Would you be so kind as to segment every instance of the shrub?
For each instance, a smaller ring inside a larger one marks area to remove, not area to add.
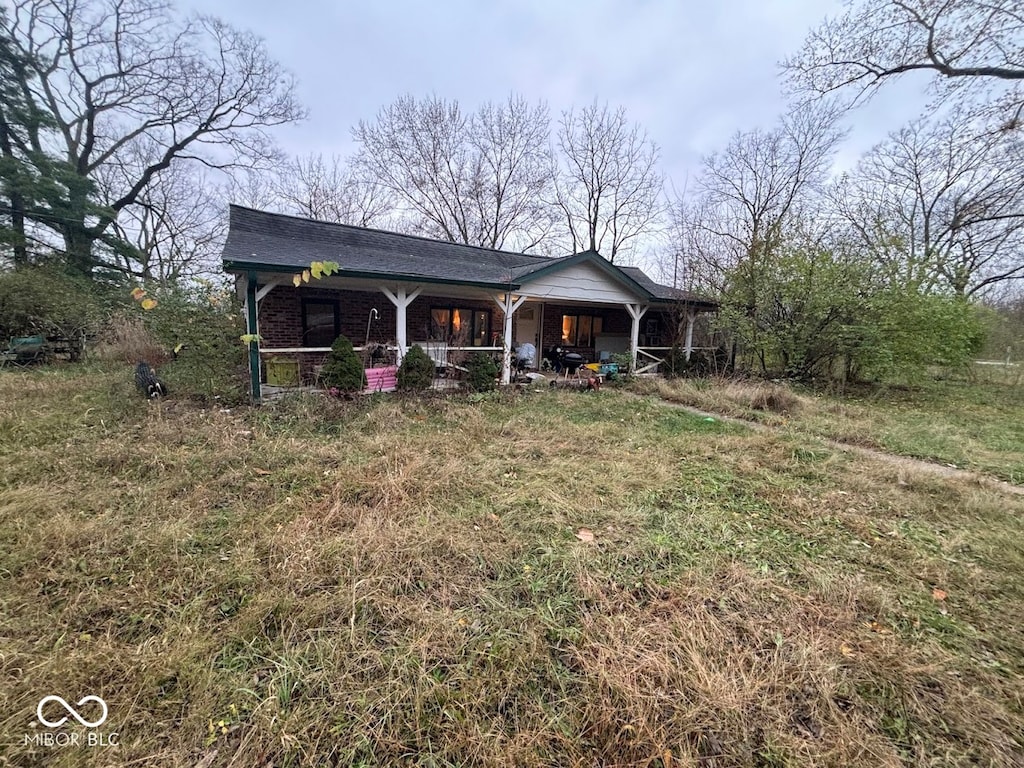
[[[666,378],[689,377],[702,377],[716,374],[725,369],[728,358],[726,351],[721,349],[711,350],[691,350],[690,360],[686,360],[685,349],[677,345],[669,350],[659,370]]]
[[[147,312],[134,304],[128,311],[129,316],[139,317],[154,340],[166,351],[165,362],[158,370],[160,376],[174,394],[200,400],[217,399],[223,402],[240,402],[246,398],[247,347],[239,339],[245,328],[237,299],[231,290],[204,282],[187,289],[176,289],[157,294],[158,305]],[[181,348],[175,357],[171,351]]]
[[[433,380],[435,369],[435,364],[421,347],[413,345],[405,355],[399,368],[397,376],[397,385],[400,390],[421,391],[429,388]]]
[[[633,372],[633,358],[631,353],[626,352],[616,353],[611,355],[610,361],[618,366],[619,376],[626,377],[631,376]]]
[[[344,393],[351,393],[361,391],[366,385],[366,380],[362,362],[356,353],[350,340],[344,336],[339,336],[334,342],[324,364],[322,371],[322,381],[328,387],[333,387]]]
[[[678,345],[673,345],[666,355],[663,362],[659,367],[659,372],[663,374],[666,378],[675,378],[685,375],[691,367],[690,362],[686,358],[684,350]]]
[[[0,339],[5,342],[12,336],[42,335],[62,338],[70,343],[72,359],[77,359],[83,350],[85,341],[99,332],[109,309],[109,297],[104,287],[65,274],[55,267],[28,267],[0,274]]]
[[[495,380],[499,372],[498,364],[488,355],[479,353],[470,356],[466,363],[467,373],[467,385],[470,390],[476,392],[485,392],[495,389],[496,385]]]

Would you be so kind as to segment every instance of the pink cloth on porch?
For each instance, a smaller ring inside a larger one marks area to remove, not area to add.
[[[397,387],[397,378],[398,366],[386,366],[388,367],[370,368],[365,369],[365,373],[367,381],[367,386],[363,393],[384,392],[394,391]]]

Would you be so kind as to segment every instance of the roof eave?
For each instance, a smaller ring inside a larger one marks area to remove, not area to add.
[[[652,304],[660,306],[691,306],[713,310],[717,310],[720,306],[716,301],[704,299],[675,297],[671,298],[657,297],[651,300]]]
[[[462,280],[401,273],[384,273],[343,268],[331,274],[341,277],[387,281],[396,281],[448,285],[468,286],[506,291],[510,290],[514,291],[520,288],[520,283],[499,283],[483,281]],[[309,267],[301,265],[292,266],[232,260],[223,260],[222,265],[225,272],[240,274],[251,271],[280,273],[285,272],[300,272]]]

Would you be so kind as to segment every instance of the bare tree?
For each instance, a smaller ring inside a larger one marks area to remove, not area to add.
[[[360,179],[347,168],[341,158],[336,156],[326,159],[320,154],[294,157],[279,172],[275,182],[279,197],[286,211],[309,218],[368,227],[386,227],[394,205],[390,191],[375,182]]]
[[[998,283],[1024,277],[1024,165],[1020,143],[1008,134],[986,131],[961,113],[955,113],[940,120],[919,120],[896,132],[864,157],[854,172],[841,181],[833,197],[863,246],[867,247],[889,280],[928,289],[945,288],[960,296],[972,296]]]
[[[123,208],[112,227],[119,241],[131,247],[112,250],[107,259],[125,273],[146,281],[155,281],[168,285],[215,270],[217,256],[226,234],[227,221],[220,189],[212,181],[203,165],[192,161],[179,161],[157,174],[132,204]],[[117,175],[124,172],[123,166],[109,166],[98,175],[100,188],[118,187],[124,182]]]
[[[496,248],[512,247],[526,251],[537,247],[548,238],[551,230],[550,213],[545,203],[550,185],[548,140],[549,120],[546,105],[532,105],[514,95],[501,105],[487,104],[471,115],[464,113],[457,102],[431,97],[421,100],[405,95],[379,113],[374,123],[360,121],[353,134],[361,146],[355,162],[364,183],[376,183],[388,190],[401,205],[414,227],[425,234],[457,242]]]
[[[921,70],[937,75],[946,88],[978,90],[979,82],[1004,86],[983,94],[1001,107],[1003,127],[1018,128],[1024,108],[1024,91],[1020,84],[1024,79],[1024,16],[1018,0],[850,0],[845,13],[812,31],[798,54],[783,63],[796,89],[822,95],[843,89],[852,89],[857,98],[869,96],[887,80]]]
[[[53,118],[57,140],[48,147],[37,136],[35,150],[53,152],[63,156],[84,183],[71,186],[61,218],[47,222],[62,236],[71,268],[88,274],[96,263],[92,244],[108,237],[120,212],[139,201],[158,176],[175,162],[188,158],[216,168],[252,165],[274,156],[267,128],[301,118],[304,113],[295,100],[292,79],[269,55],[261,40],[208,15],[181,19],[163,0],[17,0],[6,27],[19,54],[33,64],[35,77],[22,84]],[[90,184],[105,167],[135,164],[142,150],[152,153],[115,187],[108,187],[101,208],[89,211]]]
[[[668,258],[662,259],[659,265],[659,273],[662,281],[680,289],[706,293],[710,295],[720,295],[725,288],[728,267],[737,262],[735,242],[726,242],[717,234],[719,229],[715,221],[716,211],[707,198],[700,194],[688,194],[684,191],[676,197],[670,216]]]
[[[726,311],[732,314],[734,327],[743,329],[740,335],[759,354],[762,370],[768,370],[759,336],[765,324],[764,314],[771,310],[767,286],[779,269],[779,257],[785,247],[799,240],[801,245],[812,245],[823,234],[814,227],[816,208],[830,167],[831,159],[843,133],[837,128],[837,112],[824,104],[794,112],[782,119],[775,129],[736,133],[722,152],[705,157],[701,174],[696,180],[694,194],[677,202],[673,226],[677,238],[676,257],[684,259],[691,278],[722,292]]]
[[[253,169],[231,172],[227,184],[227,197],[231,202],[254,209],[281,212],[285,212],[287,205],[280,199],[278,178],[273,174]]]
[[[777,127],[769,131],[757,129],[735,134],[724,150],[706,157],[696,187],[700,199],[699,216],[691,216],[691,221],[717,242],[715,253],[725,267],[752,260],[776,247],[785,237],[785,225],[801,206],[807,206],[810,194],[821,190],[828,173],[833,155],[843,135],[837,127],[838,112],[826,105],[797,110],[783,118]]]
[[[655,230],[663,210],[663,177],[658,169],[659,149],[638,124],[629,124],[624,107],[615,109],[595,103],[577,112],[571,110],[563,113],[557,137],[561,158],[554,174],[556,189],[555,201],[563,216],[574,251],[587,249],[600,252],[613,263],[624,254],[641,238]]]

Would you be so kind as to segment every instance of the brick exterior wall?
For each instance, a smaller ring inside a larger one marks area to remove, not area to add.
[[[262,339],[261,346],[268,348],[289,348],[307,346],[303,340],[302,299],[331,300],[338,302],[340,318],[340,333],[350,339],[355,346],[362,346],[367,339],[367,325],[371,309],[376,308],[380,317],[370,325],[368,340],[371,344],[395,344],[396,308],[383,293],[368,291],[342,291],[307,287],[297,288],[290,285],[276,287],[266,295],[259,305],[259,328]],[[410,344],[429,339],[431,307],[456,307],[489,312],[491,333],[501,333],[501,316],[494,302],[434,296],[420,294],[407,309],[407,339]],[[327,353],[286,353],[274,357],[300,360],[300,379],[305,383],[311,382],[315,376],[316,367],[322,364]]]
[[[367,323],[371,309],[377,308],[380,317],[370,326],[369,343],[395,344],[395,308],[383,293],[368,291],[340,291],[309,287],[299,289],[289,285],[276,287],[264,297],[259,306],[259,325],[263,348],[303,347],[302,298],[338,301],[340,316],[340,332],[358,346],[363,345],[367,335]],[[544,305],[541,338],[542,353],[562,344],[562,314],[590,314],[602,318],[602,333],[629,337],[632,320],[624,308],[611,306],[600,308],[548,303]],[[489,312],[492,336],[500,337],[502,330],[502,315],[493,301],[421,295],[407,308],[407,339],[410,344],[429,339],[430,315],[432,307],[456,307]],[[672,342],[672,320],[668,312],[650,310],[641,321],[640,345],[665,346]],[[301,381],[313,381],[316,367],[322,364],[325,353],[295,353],[280,356],[299,360]],[[694,336],[694,346],[701,346],[706,336],[706,321],[699,317]],[[595,347],[562,347],[580,354],[589,362],[595,361]],[[646,339],[647,320],[657,320],[660,338]]]

